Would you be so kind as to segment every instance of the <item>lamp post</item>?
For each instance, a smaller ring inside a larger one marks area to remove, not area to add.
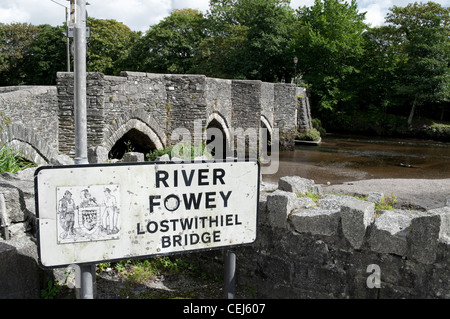
[[[62,33],[66,36],[66,47],[67,65],[67,72],[70,72],[71,68],[70,53],[70,40],[66,30],[66,33]],[[68,12],[68,7],[65,6],[53,0],[51,0],[52,2],[65,8],[66,24],[67,26],[69,21],[68,20],[69,15]]]
[[[297,77],[296,72],[297,74],[297,68],[298,58],[296,57],[294,57],[294,84],[297,85]]]

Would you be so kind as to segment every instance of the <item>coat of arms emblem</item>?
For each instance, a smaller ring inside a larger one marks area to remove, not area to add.
[[[78,186],[70,187],[57,187],[58,205],[58,243],[61,244],[78,242],[108,240],[120,238],[119,212],[120,196],[120,189],[119,185],[96,185],[80,187]]]

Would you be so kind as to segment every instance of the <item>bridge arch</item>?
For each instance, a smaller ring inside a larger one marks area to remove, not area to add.
[[[267,128],[270,136],[272,136],[272,132],[273,130],[272,125],[271,125],[269,120],[263,115],[261,115],[261,125],[262,123],[261,127],[263,128]]]
[[[222,135],[221,137],[222,145],[222,154],[214,154],[213,153],[214,157],[218,157],[225,158],[227,153],[230,149],[232,145],[231,146],[232,136],[230,130],[224,117],[218,112],[215,112],[210,114],[207,120],[207,124],[206,129],[204,132],[203,140],[206,141],[207,145],[213,142],[217,143],[216,138],[221,136],[216,136],[217,132],[216,130],[220,131]],[[215,153],[215,150],[212,151]]]
[[[48,163],[50,159],[48,159],[41,154],[37,149],[30,144],[26,142],[16,139],[14,139],[5,144],[8,148],[9,148],[19,153],[18,155],[38,165],[44,165]]]
[[[24,155],[23,157],[39,165],[44,165],[50,162],[51,159],[58,154],[58,151],[52,147],[48,145],[47,138],[42,137],[41,135],[26,127],[20,123],[12,123],[2,127],[0,137],[0,146],[4,145]]]
[[[147,153],[151,150],[156,149],[160,150],[164,148],[164,145],[161,139],[155,131],[143,121],[133,118],[121,125],[117,129],[111,130],[114,132],[105,141],[103,146],[108,149],[110,158],[115,158],[120,159],[128,149],[138,152]]]
[[[260,128],[263,129],[267,129],[267,134],[262,131],[260,133],[260,139],[261,137],[260,143],[261,148],[262,146],[262,151],[265,153],[270,153],[271,151],[271,145],[273,133],[273,128],[268,119],[263,115],[261,115],[261,124]]]

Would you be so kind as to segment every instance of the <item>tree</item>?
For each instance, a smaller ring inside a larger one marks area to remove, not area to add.
[[[152,26],[148,32],[134,46],[132,54],[132,60],[136,61],[136,70],[148,72],[167,73],[191,73],[195,53],[200,43],[205,38],[205,19],[202,13],[197,10],[187,9],[181,10],[174,10],[171,14],[156,25]]]
[[[20,85],[26,83],[26,77],[27,75],[24,69],[24,63],[25,57],[29,55],[29,44],[38,36],[39,28],[30,24],[24,23],[15,23],[11,24],[0,24],[0,85],[4,86],[13,85]]]
[[[242,55],[242,49],[246,40],[246,36],[248,28],[241,25],[225,25],[222,31],[225,35],[218,35],[207,37],[201,41],[194,57],[194,61],[193,72],[206,75],[212,77],[223,78],[246,79],[245,68],[246,63],[241,59]]]
[[[388,15],[386,21],[390,23],[396,35],[403,58],[399,66],[396,88],[397,93],[409,99],[411,107],[407,125],[411,126],[416,109],[425,102],[441,103],[449,101],[450,97],[450,11],[433,2],[424,4],[415,2],[403,8],[394,6]]]
[[[207,15],[210,29],[209,37],[201,43],[197,61],[201,70],[211,71],[210,76],[215,76],[235,78],[256,79],[267,81],[274,81],[292,73],[286,66],[292,64],[292,56],[285,54],[293,32],[294,20],[293,10],[289,6],[289,1],[277,0],[211,0],[210,5],[210,10]]]
[[[311,7],[304,7],[297,10],[299,20],[292,44],[294,50],[299,59],[299,67],[304,79],[310,84],[314,102],[320,110],[335,110],[341,108],[349,107],[355,99],[355,92],[354,88],[359,79],[360,65],[364,53],[362,33],[368,28],[364,22],[365,13],[358,13],[356,1],[352,0],[351,3],[334,0],[315,0],[315,4]]]
[[[62,71],[67,68],[66,61],[66,39],[63,34],[65,30],[64,26],[55,27],[48,25],[41,25],[36,28],[38,28],[38,32],[32,41],[29,42],[28,47],[28,52],[23,62],[23,66],[26,76],[23,81],[27,84],[40,85],[50,85],[56,83],[56,75],[58,71]]]
[[[387,112],[388,107],[394,107],[396,104],[394,93],[392,89],[393,84],[396,78],[396,74],[401,58],[397,45],[397,39],[391,27],[385,26],[370,28],[363,34],[364,42],[364,59],[361,65],[361,75],[359,83],[355,87],[357,90],[359,110],[363,110],[365,106],[379,109],[383,113]]]
[[[140,34],[131,30],[122,23],[115,20],[111,20],[88,18],[88,24],[91,29],[91,36],[88,40],[87,61],[87,70],[91,72],[102,72],[109,75],[118,75],[124,68],[129,66],[128,57],[130,53],[130,49],[139,38]]]

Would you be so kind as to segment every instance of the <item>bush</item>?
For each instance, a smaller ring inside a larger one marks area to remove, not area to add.
[[[181,143],[174,146],[162,149],[163,150],[156,150],[149,152],[146,156],[147,161],[155,161],[159,157],[163,155],[168,154],[171,159],[173,154],[177,154],[177,158],[178,157],[184,160],[194,160],[195,157],[202,156],[206,156],[208,160],[213,158],[211,154],[208,151],[205,144],[197,145],[193,145],[189,143],[181,144]]]
[[[444,141],[450,141],[450,125],[444,124],[439,124],[435,123],[426,129],[426,134],[427,134],[429,138],[436,139]]]
[[[149,152],[146,156],[147,161],[155,161],[156,159],[157,158],[166,154],[168,154],[170,158],[172,150],[172,147],[168,147],[170,148],[165,148],[161,150],[157,150],[157,149],[154,150]]]
[[[325,127],[324,129],[320,120],[316,118],[313,118],[311,122],[314,129],[318,130],[320,134],[320,136],[325,136],[326,134],[326,132]]]
[[[299,134],[297,137],[297,139],[307,141],[319,141],[321,137],[320,132],[316,129],[314,128],[303,134]]]

